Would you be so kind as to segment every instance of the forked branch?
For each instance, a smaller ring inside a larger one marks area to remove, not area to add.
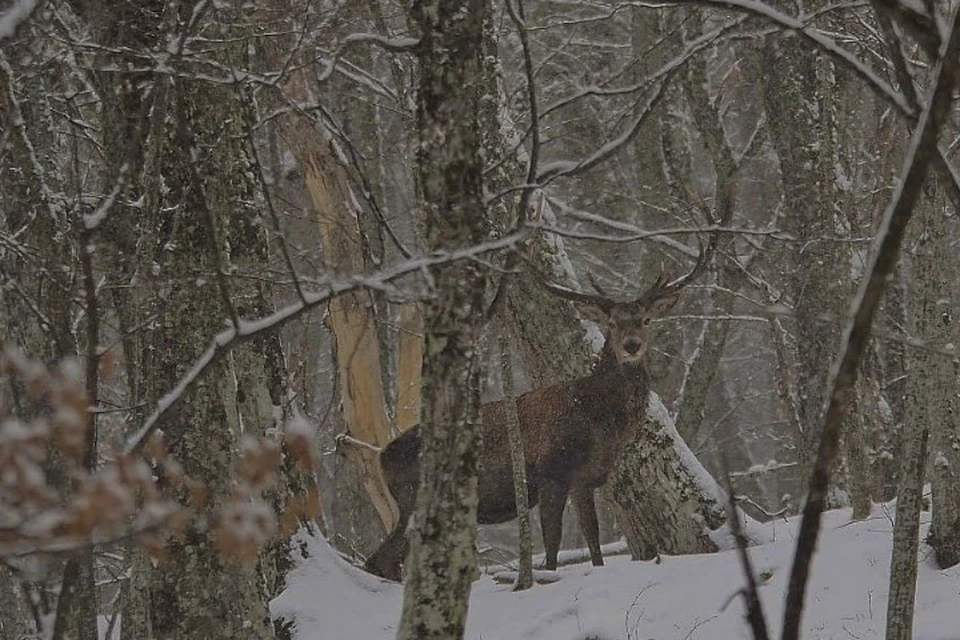
[[[859,364],[869,335],[874,315],[885,288],[886,281],[896,264],[900,247],[931,162],[938,152],[937,144],[941,128],[948,114],[957,77],[960,48],[960,33],[954,12],[950,24],[949,37],[940,56],[928,109],[922,114],[904,160],[898,187],[895,191],[880,223],[869,269],[852,304],[851,320],[845,328],[843,351],[831,374],[828,401],[820,444],[811,479],[808,498],[804,507],[797,547],[791,572],[783,622],[782,640],[798,640],[806,587],[811,561],[815,550],[832,469],[839,451],[839,437],[849,395],[855,383]]]

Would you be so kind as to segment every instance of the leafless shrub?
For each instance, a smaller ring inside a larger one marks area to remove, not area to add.
[[[247,438],[242,442],[232,482],[232,494],[226,502],[208,511],[206,486],[185,474],[180,464],[168,454],[160,438],[155,436],[142,454],[113,451],[106,463],[91,471],[83,462],[92,423],[79,365],[71,360],[52,368],[30,358],[13,347],[0,349],[0,381],[13,391],[14,401],[0,400],[0,562],[47,552],[57,552],[133,538],[157,559],[162,558],[168,537],[181,535],[189,519],[205,520],[212,528],[223,557],[254,561],[263,545],[279,533],[289,534],[297,527],[301,517],[319,513],[319,497],[315,491],[288,505],[281,520],[261,494],[272,485],[282,459],[281,441]],[[292,428],[285,436],[286,450],[301,470],[310,470],[317,461],[309,437]]]

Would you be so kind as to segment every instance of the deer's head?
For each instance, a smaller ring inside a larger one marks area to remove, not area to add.
[[[654,283],[639,297],[626,301],[617,301],[603,291],[597,283],[592,281],[596,293],[590,293],[575,291],[546,282],[541,283],[555,295],[572,301],[583,316],[597,323],[605,333],[605,348],[620,365],[633,365],[645,361],[649,346],[649,334],[651,322],[669,312],[678,300],[681,290],[703,271],[707,261],[707,253],[701,250],[697,263],[687,275],[672,281],[662,272]]]
[[[620,364],[635,364],[644,360],[648,351],[650,326],[653,320],[660,318],[674,306],[679,297],[679,291],[660,291],[657,287],[663,283],[659,282],[637,299],[625,302],[610,301],[603,306],[595,305],[580,305],[585,316],[595,321],[604,330],[606,347]]]

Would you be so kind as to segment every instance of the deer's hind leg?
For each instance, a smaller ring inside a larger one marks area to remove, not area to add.
[[[409,544],[406,532],[406,521],[401,521],[375,552],[367,560],[364,566],[365,570],[380,577],[397,582],[402,580],[402,566],[408,552]]]

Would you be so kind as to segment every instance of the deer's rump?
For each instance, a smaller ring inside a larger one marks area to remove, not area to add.
[[[497,441],[486,444],[480,458],[477,519],[479,524],[501,524],[517,517],[512,468],[508,450],[503,450]],[[391,442],[382,451],[380,459],[387,485],[399,508],[401,521],[405,520],[414,511],[416,494],[419,484],[419,456],[421,440],[420,427],[415,426]],[[528,505],[532,508],[537,504],[539,487],[538,474],[534,466],[527,463]],[[500,459],[506,456],[506,464]]]

